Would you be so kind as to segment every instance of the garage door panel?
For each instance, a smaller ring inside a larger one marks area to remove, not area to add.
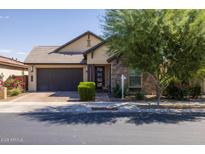
[[[37,90],[40,91],[76,91],[78,86],[79,82],[83,81],[83,69],[79,68],[45,68],[47,69],[42,68],[37,70]]]

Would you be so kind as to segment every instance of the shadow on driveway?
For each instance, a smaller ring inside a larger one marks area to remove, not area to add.
[[[73,91],[58,91],[54,92],[47,97],[68,97],[68,102],[76,102],[80,101],[80,97],[78,93],[79,92]],[[108,95],[108,93],[107,93],[100,92],[96,93],[96,100],[94,101],[110,101],[110,99]]]
[[[32,120],[36,120],[42,122],[48,122],[54,124],[61,124],[65,125],[70,124],[102,124],[104,123],[113,124],[115,123],[122,118],[126,118],[125,123],[133,124],[138,125],[156,123],[177,124],[175,123],[190,121],[199,121],[205,118],[205,113],[195,112],[184,112],[178,113],[180,112],[171,113],[173,112],[165,113],[156,113],[146,112],[132,113],[102,112],[80,113],[57,112],[40,112],[40,110],[35,111],[37,112],[26,113],[22,113],[18,115],[26,117]],[[55,110],[63,111],[61,109],[61,108],[56,107]],[[45,110],[47,109],[43,109],[41,110]]]
[[[57,91],[49,95],[49,97],[68,97],[68,102],[72,101],[72,102],[76,101],[80,101],[79,94],[77,92],[71,91]]]

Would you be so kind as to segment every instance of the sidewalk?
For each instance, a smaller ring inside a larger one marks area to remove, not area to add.
[[[158,113],[171,112],[205,112],[205,106],[202,107],[204,108],[196,108],[192,109],[188,108],[184,109],[180,109],[160,108],[153,108],[153,105],[147,105],[147,103],[137,102],[139,103],[133,102],[1,102],[0,105],[0,113],[12,113],[33,112],[59,112],[80,113],[101,112],[154,112]],[[148,104],[156,104],[155,102],[151,102]],[[162,103],[161,105],[168,105],[163,103]],[[145,108],[141,108],[144,104]]]

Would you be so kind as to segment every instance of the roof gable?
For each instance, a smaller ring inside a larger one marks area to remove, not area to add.
[[[103,41],[104,40],[95,34],[89,31],[88,31],[84,33],[75,38],[68,42],[57,48],[54,52],[83,52],[88,49]],[[91,43],[91,46],[87,46],[87,40],[89,39]]]

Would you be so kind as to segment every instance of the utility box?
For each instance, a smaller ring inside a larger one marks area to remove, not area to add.
[[[7,99],[7,88],[5,87],[0,87],[0,99]]]

